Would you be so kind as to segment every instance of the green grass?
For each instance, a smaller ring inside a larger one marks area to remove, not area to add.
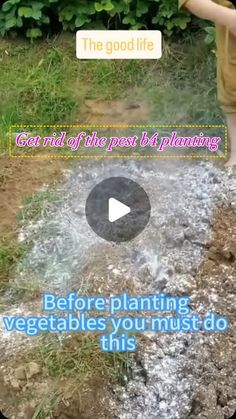
[[[224,120],[216,99],[216,69],[215,56],[204,43],[203,36],[195,34],[194,42],[191,38],[174,44],[164,44],[163,57],[159,60],[100,60],[77,60],[75,56],[75,40],[73,36],[66,34],[53,40],[38,41],[33,45],[24,40],[0,41],[0,58],[1,62],[0,83],[0,92],[3,99],[0,103],[0,141],[6,150],[8,138],[7,134],[11,125],[16,124],[24,124],[43,125],[81,123],[80,116],[81,105],[86,98],[104,100],[125,98],[136,103],[146,101],[151,107],[150,123],[155,122],[159,124],[221,124]],[[26,198],[19,216],[20,223],[38,220],[43,211],[47,211],[48,206],[53,198],[52,192],[41,192]],[[5,246],[0,245],[0,271],[4,277],[8,275],[10,270],[17,260],[17,254],[18,244]],[[66,154],[64,147],[61,153]]]
[[[26,224],[26,223],[31,221],[33,222],[37,222],[40,218],[42,216],[43,212],[46,212],[50,205],[53,201],[54,197],[54,192],[51,190],[47,190],[43,191],[40,191],[34,194],[26,196],[23,201],[21,210],[19,211],[18,216],[18,221],[22,224]]]
[[[32,281],[28,281],[26,286],[22,286],[14,284],[9,284],[9,278],[14,272],[16,265],[20,263],[23,259],[29,245],[19,243],[16,238],[9,235],[0,239],[0,291],[11,288],[12,296],[21,296],[22,299],[24,295],[33,295],[38,293],[37,284]],[[36,223],[44,211],[45,213],[54,197],[54,192],[51,190],[46,190],[27,196],[24,198],[22,207],[17,216],[18,220],[18,225],[24,225],[31,221]]]
[[[56,124],[71,123],[78,119],[81,104],[86,96],[105,98],[117,96],[122,89],[125,75],[129,77],[130,87],[136,79],[140,80],[140,71],[141,65],[137,62],[118,63],[110,62],[101,62],[97,63],[77,60],[71,50],[53,43],[42,43],[40,48],[38,45],[32,46],[26,43],[20,44],[12,42],[7,49],[7,56],[2,50],[2,68],[0,76],[0,90],[5,99],[4,103],[0,104],[1,125],[1,134],[5,138],[4,134],[12,124]],[[72,47],[74,40],[71,36],[70,44]],[[137,77],[133,78],[136,73]]]
[[[127,353],[107,353],[101,351],[99,341],[99,334],[95,334],[86,335],[80,334],[64,339],[63,343],[49,336],[45,337],[43,344],[36,350],[36,361],[41,363],[51,377],[55,379],[70,378],[79,384],[91,379],[101,378],[114,380],[122,383],[125,381],[125,377],[129,377],[131,373],[132,363],[132,355]]]
[[[53,411],[54,409],[57,405],[60,399],[60,394],[59,396],[57,392],[51,391],[49,395],[43,398],[33,415],[32,419],[45,419],[45,418],[49,419],[53,419]]]
[[[41,49],[36,47],[22,46],[22,47],[11,45],[9,49],[9,55],[3,59],[3,66],[0,78],[0,90],[7,99],[4,104],[0,105],[0,112],[2,116],[1,125],[3,129],[7,128],[10,124],[19,123],[37,124],[44,123],[58,122],[64,119],[67,115],[71,114],[75,106],[75,101],[71,92],[67,81],[71,74],[72,69],[60,50],[54,47]]]
[[[9,278],[9,276],[14,269],[15,265],[21,260],[26,250],[25,247],[20,244],[16,243],[14,240],[10,240],[7,238],[1,238],[0,243],[0,290],[5,287],[6,284]]]
[[[222,122],[222,115],[217,103],[216,93],[215,72],[215,57],[203,43],[202,39],[198,39],[199,44],[192,45],[177,45],[171,48],[165,59],[158,61],[155,69],[150,75],[147,82],[146,96],[152,104],[154,110],[154,119],[166,123],[212,124]]]
[[[150,104],[151,108],[150,122],[165,123],[181,123],[210,124],[221,123],[223,119],[216,100],[216,83],[215,56],[204,43],[203,37],[197,35],[194,43],[178,43],[170,46],[165,45],[162,59],[154,61],[132,60],[91,60],[85,61],[76,59],[74,49],[74,37],[67,35],[54,41],[48,42],[44,41],[31,45],[25,41],[13,41],[0,46],[1,67],[0,78],[0,91],[5,100],[0,103],[0,134],[6,143],[6,134],[11,124],[67,124],[80,122],[79,117],[81,105],[86,98],[105,100],[120,98],[126,98],[138,102],[144,100]]]

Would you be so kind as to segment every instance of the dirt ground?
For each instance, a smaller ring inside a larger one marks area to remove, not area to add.
[[[150,121],[150,111],[149,107],[146,102],[142,102],[136,103],[135,101],[125,100],[106,101],[96,100],[89,100],[89,99],[85,101],[84,105],[81,110],[80,120],[86,123],[109,124],[119,124],[123,125],[128,124],[135,124]]]
[[[2,157],[0,159],[0,235],[5,235],[15,233],[17,226],[17,216],[24,197],[33,193],[40,189],[42,186],[55,183],[64,165],[63,161],[53,160],[13,159]]]
[[[204,354],[202,354],[202,362],[209,363],[209,375],[203,374],[199,369],[199,377],[204,388],[209,388],[209,396],[212,385],[216,397],[215,401],[205,395],[201,394],[201,390],[196,394],[193,406],[192,418],[209,417],[213,417],[219,406],[225,414],[225,419],[231,418],[231,412],[236,410],[235,400],[236,392],[236,377],[235,373],[236,361],[236,341],[235,336],[236,314],[235,305],[236,283],[236,215],[235,208],[233,206],[221,208],[215,215],[213,226],[213,236],[211,241],[206,245],[209,249],[206,257],[196,275],[197,283],[200,291],[198,295],[198,300],[204,304],[204,298],[213,294],[217,300],[217,314],[225,316],[229,321],[230,324],[228,332],[216,336],[215,342],[210,351],[210,359],[204,359]],[[209,296],[207,303],[210,307],[211,299]],[[231,411],[227,410],[226,405],[231,406]],[[227,381],[224,377],[228,377]]]

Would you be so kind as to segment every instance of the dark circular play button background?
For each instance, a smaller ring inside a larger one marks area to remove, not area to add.
[[[107,241],[118,242],[129,241],[136,237],[145,228],[149,221],[151,209],[150,202],[148,196],[142,187],[137,183],[128,178],[120,177],[111,177],[96,185],[91,191],[86,202],[86,215],[88,223],[95,233]],[[131,211],[130,213],[112,223],[108,220],[108,207],[110,198],[113,198],[130,207]]]

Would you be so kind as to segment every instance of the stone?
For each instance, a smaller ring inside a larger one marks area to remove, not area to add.
[[[17,367],[15,371],[15,375],[14,373],[16,379],[19,380],[26,380],[27,376],[26,378],[26,373],[25,366],[22,365],[22,366]]]
[[[172,228],[170,229],[166,229],[164,233],[166,241],[167,241],[168,245],[169,245],[172,247],[179,247],[183,245],[185,237],[184,236],[184,232],[181,230],[176,228]]]
[[[35,376],[39,374],[41,372],[41,368],[40,365],[35,362],[29,362],[26,366],[26,375],[28,379],[30,379]]]
[[[161,291],[166,288],[168,281],[166,277],[160,277],[162,278],[157,278],[155,281],[155,283],[158,289],[158,291]]]

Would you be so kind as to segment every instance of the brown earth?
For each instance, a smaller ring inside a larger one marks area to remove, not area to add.
[[[106,398],[111,390],[110,385],[105,375],[92,375],[87,378],[73,377],[73,373],[67,378],[56,378],[50,377],[47,370],[37,362],[38,372],[28,377],[24,372],[32,359],[35,361],[35,353],[26,353],[19,355],[17,359],[13,357],[5,361],[0,370],[0,410],[10,419],[17,419],[21,418],[28,419],[44,418],[63,419],[107,419],[110,417],[107,406]],[[68,351],[74,344],[78,341],[75,336],[67,341]]]
[[[197,296],[197,302],[210,307],[213,300],[214,311],[219,315],[226,317],[229,322],[229,328],[227,332],[213,334],[211,342],[209,341],[200,350],[198,356],[202,362],[196,363],[200,366],[197,374],[197,379],[200,384],[199,390],[193,401],[193,408],[191,418],[197,419],[218,417],[217,412],[218,407],[224,415],[225,419],[231,418],[232,412],[236,411],[236,377],[235,373],[236,363],[236,337],[235,333],[236,321],[236,312],[235,308],[236,294],[236,212],[233,206],[220,208],[215,216],[213,227],[213,235],[212,240],[208,243],[209,250],[196,276],[198,289]],[[215,399],[207,395],[208,389],[215,395]]]
[[[117,124],[121,125],[130,124],[137,124],[144,123],[150,121],[151,117],[149,106],[144,102],[138,102],[127,100],[112,100],[108,101],[94,100],[89,100],[88,98],[85,102],[81,110],[80,119],[81,123],[107,124],[108,125]]]
[[[57,179],[64,165],[62,161],[55,160],[17,159],[1,157],[0,160],[0,235],[6,235],[15,233],[17,225],[17,213],[24,197],[35,192],[45,184],[53,184]]]

